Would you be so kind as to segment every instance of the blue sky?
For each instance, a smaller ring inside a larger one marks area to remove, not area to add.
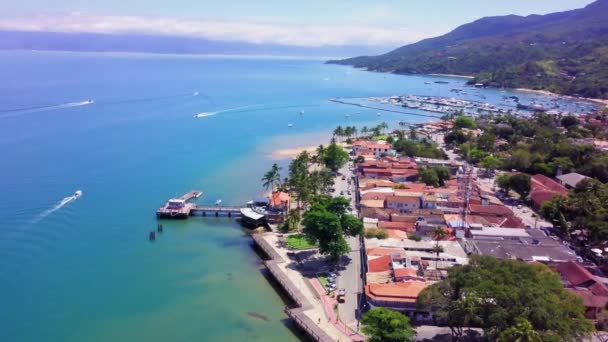
[[[424,1],[400,0],[228,0],[221,1],[197,0],[18,0],[3,2],[0,6],[0,29],[47,30],[120,33],[125,32],[148,32],[158,34],[196,36],[221,40],[239,40],[262,43],[268,42],[299,45],[342,45],[360,43],[359,45],[391,45],[399,42],[406,43],[445,33],[459,25],[485,16],[515,14],[523,15],[547,13],[583,7],[593,0],[428,0]]]

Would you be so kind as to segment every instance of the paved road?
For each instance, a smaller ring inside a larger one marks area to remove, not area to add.
[[[361,271],[361,260],[359,239],[355,237],[350,237],[347,240],[351,250],[347,257],[348,262],[343,265],[344,269],[340,271],[337,281],[338,288],[342,288],[346,289],[346,299],[345,303],[339,304],[338,311],[340,319],[349,327],[356,331],[357,327],[356,311],[358,307],[358,295],[362,290],[362,282],[360,277]],[[343,192],[343,196],[350,199],[352,203],[353,213],[356,216],[355,202],[355,188],[354,183],[348,184],[348,180],[352,178],[352,172],[347,165],[340,170],[345,179],[343,180],[341,175],[337,177],[335,183],[335,195],[339,195]],[[347,191],[351,192],[350,196]]]

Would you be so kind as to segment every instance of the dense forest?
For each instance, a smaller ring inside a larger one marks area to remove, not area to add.
[[[608,0],[599,0],[584,8],[575,10],[544,15],[487,17],[459,27],[445,35],[401,47],[384,55],[356,57],[344,60],[329,61],[329,63],[349,65],[370,70],[403,74],[457,74],[474,76],[470,83],[482,83],[487,86],[547,90],[563,94],[599,98],[608,98]]]

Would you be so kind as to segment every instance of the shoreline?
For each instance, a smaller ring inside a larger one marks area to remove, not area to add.
[[[562,97],[574,100],[585,101],[591,102],[603,105],[604,107],[608,107],[608,99],[599,99],[593,98],[579,97],[568,95],[563,95],[559,94],[546,90],[537,90],[525,88],[515,88],[514,90],[518,91],[531,93],[541,95],[558,97]]]
[[[474,79],[475,77],[470,75],[466,75],[448,74],[435,73],[431,74],[427,74],[430,76],[437,76],[444,77],[457,78],[470,79]]]
[[[279,149],[272,152],[269,157],[274,160],[293,159],[297,157],[301,152],[306,151],[309,153],[315,153],[319,145],[315,146],[303,146],[281,149]]]

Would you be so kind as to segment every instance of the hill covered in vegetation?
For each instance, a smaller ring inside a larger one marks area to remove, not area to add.
[[[487,86],[544,90],[570,95],[599,98],[608,98],[608,0],[598,0],[584,8],[544,15],[487,17],[459,27],[445,35],[404,46],[383,55],[358,57],[342,60],[328,61],[337,64],[350,65],[375,71],[403,74],[448,74],[471,75],[475,77],[470,83],[483,83]]]

